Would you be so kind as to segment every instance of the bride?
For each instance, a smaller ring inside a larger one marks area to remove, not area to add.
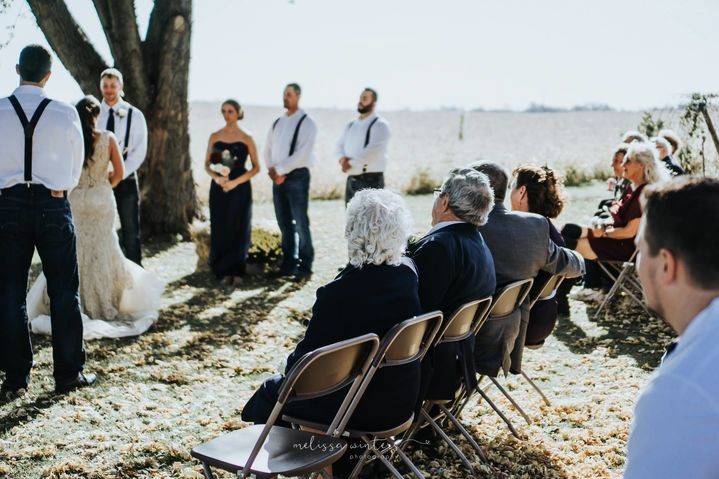
[[[157,319],[160,299],[165,286],[150,273],[123,256],[114,227],[116,206],[112,188],[120,182],[124,175],[124,165],[114,133],[96,130],[96,123],[100,110],[100,104],[94,96],[86,96],[76,106],[82,124],[85,146],[85,157],[82,174],[78,186],[68,195],[76,232],[80,287],[80,301],[83,314],[84,338],[89,339],[104,337],[114,338],[137,335],[146,331]],[[51,334],[49,300],[47,293],[45,276],[41,274],[29,291],[27,299],[27,311],[33,333]]]

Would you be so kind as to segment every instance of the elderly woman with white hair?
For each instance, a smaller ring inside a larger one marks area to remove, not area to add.
[[[477,227],[485,224],[494,204],[494,195],[487,176],[470,168],[456,168],[451,170],[436,194],[432,211],[432,229],[422,238],[410,246],[409,253],[417,265],[419,277],[419,294],[423,311],[441,310],[447,318],[462,305],[470,301],[490,296],[494,293],[496,284],[493,258]],[[476,382],[473,356],[474,336],[462,342],[440,345],[431,353],[425,362],[426,397],[432,399],[452,399],[463,378],[472,387]]]
[[[369,189],[358,192],[348,204],[345,234],[348,249],[349,263],[334,280],[317,290],[317,296],[305,335],[287,359],[286,372],[305,354],[323,346],[369,333],[375,333],[381,338],[395,325],[420,313],[420,303],[418,295],[418,278],[411,262],[403,256],[411,226],[411,217],[403,200],[399,195],[386,190]],[[349,427],[362,430],[379,430],[395,426],[410,417],[418,398],[420,383],[420,363],[415,362],[378,371],[349,423]],[[347,390],[341,390],[328,396],[311,400],[297,401],[287,405],[285,413],[310,421],[329,425]],[[242,413],[242,420],[264,424],[277,399],[277,394],[283,380],[282,374],[268,378],[246,405]]]
[[[652,143],[646,142],[633,142],[629,147],[622,164],[624,177],[632,183],[628,193],[610,210],[611,217],[605,222],[595,227],[582,227],[566,225],[563,231],[568,246],[575,246],[571,243],[576,243],[575,249],[585,258],[591,260],[604,260],[627,261],[635,251],[634,239],[638,231],[642,213],[640,201],[641,193],[646,185],[665,181],[669,179],[669,175],[665,167],[660,163],[656,149]]]
[[[657,149],[659,157],[671,176],[680,176],[686,174],[686,172],[681,165],[677,163],[673,156],[675,150],[674,143],[669,141],[668,137],[672,137],[673,141],[678,141],[677,135],[671,136],[669,135],[674,133],[669,130],[664,130],[667,137],[661,135],[651,139]]]

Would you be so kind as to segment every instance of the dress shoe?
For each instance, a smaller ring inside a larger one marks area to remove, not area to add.
[[[73,379],[67,382],[59,383],[56,384],[55,391],[58,394],[63,394],[79,388],[86,387],[92,385],[96,380],[96,375],[91,373],[78,373],[78,375]]]
[[[297,283],[304,282],[310,280],[312,276],[312,272],[310,271],[299,271],[293,275],[293,281]]]

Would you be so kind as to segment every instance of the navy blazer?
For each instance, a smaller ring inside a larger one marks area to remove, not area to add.
[[[348,265],[333,281],[317,290],[317,297],[305,335],[287,359],[286,374],[303,355],[320,347],[369,333],[375,333],[381,338],[396,324],[420,314],[421,310],[418,294],[418,276],[407,264],[396,266],[366,264],[361,269]],[[373,378],[349,423],[349,427],[360,429],[380,429],[394,427],[406,420],[412,414],[419,395],[421,368],[419,361],[407,364],[380,369]],[[328,424],[332,420],[347,392],[345,388],[330,395],[314,399],[291,402],[284,408],[284,413],[308,420]],[[269,378],[247,403],[242,414],[243,421],[261,423],[266,420],[277,398],[277,393],[284,377],[277,375]]]
[[[455,223],[441,228],[427,235],[409,246],[409,254],[417,266],[419,277],[419,296],[423,312],[441,310],[447,321],[454,311],[467,302],[494,295],[496,283],[494,264],[491,253],[478,229],[470,223]],[[471,386],[477,383],[472,359],[474,338],[471,337],[460,343],[439,346],[424,362],[423,380],[428,381],[426,385],[426,397],[432,399],[453,399],[462,378]]]

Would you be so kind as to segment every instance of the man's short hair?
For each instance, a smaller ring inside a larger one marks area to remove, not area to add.
[[[682,177],[660,185],[648,185],[644,191],[644,238],[647,243],[651,256],[656,256],[662,248],[668,250],[685,263],[691,280],[702,289],[719,289],[719,249],[716,244],[719,233],[719,180],[711,178],[690,178]]]
[[[676,153],[682,145],[681,139],[679,137],[673,130],[668,129],[664,129],[659,132],[657,136],[661,137],[667,140],[670,144],[672,148],[671,154]]]
[[[630,145],[626,143],[620,143],[619,145],[615,147],[613,154],[613,156],[615,156],[620,153],[624,156],[626,154],[628,150]]]
[[[461,220],[480,227],[486,223],[490,212],[494,205],[494,196],[488,178],[483,174],[471,168],[455,168],[451,170],[440,188],[440,195],[446,196],[449,208]]]
[[[38,83],[51,71],[52,59],[50,52],[43,45],[33,44],[23,48],[20,54],[18,64],[19,73],[22,80],[34,83]]]
[[[366,91],[371,93],[373,100],[373,102],[377,102],[378,98],[378,96],[377,92],[373,88],[367,87],[362,91]]]
[[[509,181],[509,176],[505,169],[498,164],[491,162],[479,162],[471,165],[471,168],[487,176],[494,193],[494,197],[495,203],[501,203],[504,201],[508,187]]]
[[[294,90],[297,95],[301,95],[301,88],[299,84],[295,83],[290,83],[286,85],[286,88],[291,88]]]
[[[121,72],[118,69],[114,68],[108,68],[104,70],[103,70],[100,76],[101,79],[106,78],[114,78],[118,80],[121,85],[124,85],[123,76]]]

